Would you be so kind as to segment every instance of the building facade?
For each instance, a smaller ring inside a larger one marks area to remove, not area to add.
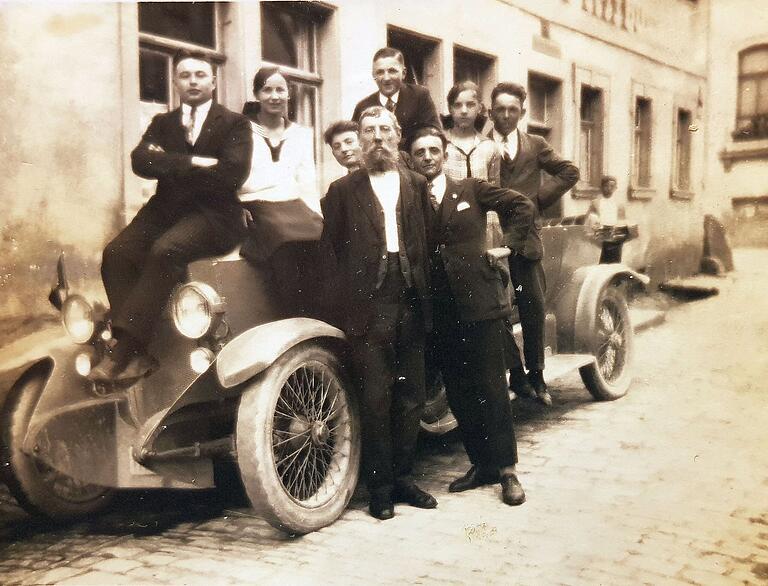
[[[727,9],[711,0],[659,0],[338,0],[329,2],[3,4],[0,8],[0,71],[7,93],[0,107],[4,157],[0,183],[1,240],[3,244],[0,317],[47,311],[45,299],[59,252],[65,251],[71,281],[103,298],[98,277],[102,245],[132,217],[154,187],[131,173],[129,156],[152,115],[178,105],[171,81],[171,57],[178,48],[195,48],[209,53],[217,65],[217,101],[239,112],[249,93],[254,72],[264,63],[279,64],[290,76],[291,118],[315,128],[317,165],[323,188],[342,173],[320,137],[329,122],[350,116],[357,101],[375,89],[371,74],[371,55],[383,45],[397,46],[405,52],[409,78],[428,87],[440,111],[447,111],[445,96],[455,80],[472,79],[480,85],[486,100],[497,81],[516,81],[528,86],[529,96],[524,127],[544,137],[581,168],[582,180],[548,216],[584,213],[604,173],[618,177],[618,199],[626,206],[628,218],[640,225],[641,238],[627,246],[626,259],[632,266],[646,270],[656,281],[696,271],[701,255],[703,213],[719,209],[713,190],[704,188],[714,158],[706,142],[715,113],[708,79],[719,71],[711,54],[712,11]]]
[[[742,245],[768,245],[768,4],[751,0],[712,0],[709,17],[710,41],[707,75],[709,80],[707,119],[710,147],[707,154],[706,186],[708,197],[715,206],[715,213],[724,218],[734,243]],[[734,18],[735,15],[748,15],[748,18]]]

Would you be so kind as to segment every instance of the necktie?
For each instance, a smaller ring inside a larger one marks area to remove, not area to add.
[[[505,163],[512,165],[512,158],[509,151],[509,146],[508,135],[505,135],[502,140],[503,150],[504,153],[503,156]]]
[[[390,98],[392,97],[388,97],[385,106],[388,111],[393,112],[395,111],[396,103]]]
[[[434,211],[438,211],[440,204],[437,199],[433,191],[433,183],[429,181],[428,186],[428,190],[430,203]]]
[[[186,130],[186,140],[190,145],[194,145],[194,134],[196,114],[196,106],[191,106],[190,113],[188,123],[185,128]]]

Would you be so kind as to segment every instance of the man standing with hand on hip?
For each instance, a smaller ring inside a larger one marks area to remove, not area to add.
[[[539,215],[575,185],[579,178],[579,169],[569,161],[560,158],[543,138],[520,131],[517,124],[525,114],[526,89],[516,83],[501,82],[491,92],[491,117],[494,127],[489,135],[497,144],[502,157],[500,179],[500,185],[519,192],[531,199],[535,207],[535,221],[521,252],[509,257],[509,266],[519,312],[524,342],[524,358],[528,373],[526,378],[510,326],[507,338],[509,348],[510,386],[515,392],[531,395],[549,407],[552,403],[544,378],[545,277],[542,265],[543,247],[541,239]],[[548,181],[542,182],[542,172],[548,174]]]
[[[449,405],[457,420],[465,449],[472,465],[468,473],[450,483],[450,492],[459,492],[500,481],[503,502],[511,506],[521,505],[526,497],[516,475],[517,449],[510,401],[505,380],[504,319],[511,311],[507,290],[508,278],[486,253],[487,212],[496,211],[508,227],[507,241],[512,251],[520,249],[532,224],[534,212],[532,201],[521,194],[472,177],[456,182],[443,174],[447,142],[442,132],[434,127],[423,127],[415,131],[410,149],[414,166],[427,178],[433,212],[431,269],[434,316],[434,354],[443,376]]]

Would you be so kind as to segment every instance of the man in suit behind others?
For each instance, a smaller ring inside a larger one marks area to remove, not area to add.
[[[509,347],[510,385],[516,392],[534,396],[547,406],[553,404],[543,377],[544,366],[545,277],[542,265],[543,247],[540,234],[539,214],[563,196],[579,180],[579,169],[569,161],[560,158],[543,138],[520,131],[517,126],[525,111],[526,90],[518,84],[502,81],[491,92],[491,115],[494,125],[490,135],[496,143],[502,156],[500,178],[500,185],[519,192],[531,199],[536,209],[535,222],[520,253],[509,257],[509,265],[521,322],[524,344],[524,356],[528,374],[526,379],[510,327],[507,338]],[[548,182],[542,182],[542,172],[549,174]]]
[[[147,355],[147,347],[160,312],[165,305],[174,286],[183,280],[188,263],[199,258],[226,253],[238,243],[244,232],[243,213],[235,193],[248,176],[252,151],[251,129],[248,119],[213,102],[212,98],[216,83],[210,58],[202,53],[179,52],[173,59],[174,83],[183,105],[175,110],[155,116],[131,155],[133,170],[138,176],[158,180],[156,192],[140,210],[132,221],[103,251],[102,277],[110,305],[114,345],[88,375],[93,380],[111,380],[134,379],[147,374],[154,365],[154,360]]]
[[[322,240],[330,245],[337,262],[338,304],[344,308],[343,326],[350,343],[352,367],[359,387],[364,473],[370,496],[369,510],[372,516],[382,520],[394,517],[394,503],[403,502],[421,508],[435,508],[438,502],[414,483],[411,471],[425,398],[424,343],[426,331],[432,326],[429,300],[426,219],[429,206],[425,179],[397,164],[400,129],[394,114],[380,105],[363,110],[360,117],[360,138],[365,167],[332,183],[322,203],[324,222]]]
[[[400,150],[404,148],[414,129],[423,125],[430,125],[440,128],[441,124],[433,101],[428,90],[424,87],[405,82],[405,61],[402,52],[394,48],[386,47],[378,50],[373,56],[372,74],[379,90],[366,97],[356,105],[352,119],[359,122],[362,111],[372,106],[383,106],[396,115],[401,130]]]

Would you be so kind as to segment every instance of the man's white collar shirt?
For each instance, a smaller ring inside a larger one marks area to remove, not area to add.
[[[379,174],[370,173],[369,177],[372,188],[384,212],[385,226],[385,234],[387,249],[388,252],[399,252],[399,243],[397,227],[397,204],[400,194],[400,179],[398,171],[394,170]]]
[[[504,140],[504,136],[500,134],[494,127],[493,132],[493,138],[496,143],[502,145],[511,160],[514,160],[517,154],[519,138],[518,134],[518,130],[516,127],[507,137],[506,143]]]
[[[384,107],[386,107],[387,102],[390,98],[394,103],[396,106],[397,104],[399,99],[399,95],[399,91],[397,92],[391,96],[389,98],[380,92],[379,93],[379,98],[380,104]]]
[[[212,99],[206,102],[197,106],[195,114],[195,122],[193,130],[193,139],[192,144],[194,145],[199,137],[202,127],[206,119],[212,104]],[[182,104],[182,124],[186,129],[188,126],[190,121],[191,111],[191,106],[187,104]]]
[[[441,204],[444,197],[447,189],[447,185],[446,178],[445,174],[441,173],[441,174],[433,178],[430,183],[431,187],[431,194],[434,195],[438,203]]]

